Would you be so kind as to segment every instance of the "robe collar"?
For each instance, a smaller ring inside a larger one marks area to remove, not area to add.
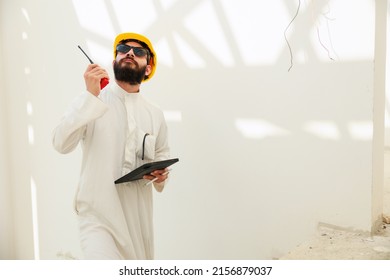
[[[113,94],[119,98],[124,102],[126,98],[126,97],[137,98],[140,94],[140,92],[136,93],[129,93],[127,92],[123,89],[115,82],[111,83],[109,84],[111,84],[110,86]]]

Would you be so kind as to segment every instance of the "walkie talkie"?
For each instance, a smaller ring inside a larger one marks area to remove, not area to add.
[[[102,78],[100,82],[100,86],[102,90],[109,82],[109,79],[107,78]],[[78,44],[78,47],[84,54],[87,58],[92,65],[94,63],[81,47]]]

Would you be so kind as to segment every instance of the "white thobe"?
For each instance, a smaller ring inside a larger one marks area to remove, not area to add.
[[[167,139],[167,128],[162,111],[157,107],[148,102],[138,93],[127,93],[114,82],[103,89],[98,98],[89,93],[85,92],[74,101],[53,133],[53,144],[56,150],[62,153],[67,153],[73,151],[80,141],[82,145],[83,156],[80,179],[75,197],[75,207],[79,217],[81,245],[86,259],[153,259],[154,246],[153,241],[153,208],[152,187],[145,185],[147,181],[143,179],[136,181],[115,185],[114,181],[135,168],[147,162],[169,159],[169,149]],[[164,184],[153,184],[157,191],[162,191]]]

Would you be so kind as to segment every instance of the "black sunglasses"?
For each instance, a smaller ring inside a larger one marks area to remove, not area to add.
[[[117,52],[123,53],[124,54],[128,53],[132,48],[135,56],[139,57],[143,57],[147,55],[148,54],[148,50],[144,48],[140,47],[131,46],[124,44],[118,44],[116,48]]]

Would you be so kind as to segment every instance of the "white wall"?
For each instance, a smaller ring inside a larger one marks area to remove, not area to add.
[[[79,257],[76,218],[72,209],[74,191],[78,178],[81,155],[80,149],[67,156],[57,154],[51,147],[51,132],[70,102],[84,88],[82,75],[88,62],[76,47],[81,44],[95,60],[109,69],[112,58],[111,44],[115,33],[133,31],[147,34],[155,44],[160,62],[155,77],[143,86],[143,94],[167,111],[172,155],[181,159],[174,168],[169,185],[163,193],[155,195],[156,257],[160,259],[266,259],[280,256],[313,233],[318,222],[368,231],[376,221],[372,210],[376,202],[373,194],[373,159],[374,153],[373,120],[374,94],[384,95],[374,87],[375,6],[372,0],[327,1],[323,0],[303,1],[298,16],[287,32],[293,55],[293,66],[290,72],[290,53],[284,38],[284,31],[295,12],[298,1],[208,1],[189,0],[165,1],[103,1],[91,0],[57,1],[34,0],[2,1],[4,30],[14,30],[3,34],[4,67],[7,71],[5,93],[8,101],[9,149],[11,153],[10,174],[14,196],[16,258],[39,258]],[[34,204],[30,193],[31,185],[37,189],[38,229],[34,230],[31,212]],[[38,239],[33,242],[33,232],[38,232]]]
[[[372,218],[374,222],[373,227],[374,229],[379,227],[382,221],[383,208],[384,202],[384,176],[385,131],[385,112],[386,90],[386,43],[388,6],[387,1],[376,1],[376,8],[375,61],[374,67],[375,71],[374,84],[374,95],[373,118],[374,129],[373,130],[373,167],[372,214]]]
[[[384,160],[385,164],[384,177],[384,191],[383,210],[385,216],[390,216],[390,82],[389,84],[390,78],[390,71],[386,71],[386,88],[385,111],[385,147]],[[386,36],[387,43],[386,48],[387,46],[386,52],[389,53],[390,49],[390,36]],[[390,58],[388,55],[386,58],[386,68],[389,69],[390,65]],[[387,19],[387,31],[390,31],[390,21]],[[389,15],[390,12],[390,3],[388,1],[387,11]]]
[[[5,206],[13,206],[3,213],[7,218],[12,220],[5,225],[7,229],[6,231],[10,236],[6,243],[14,250],[10,253],[9,258],[28,259],[34,258],[34,250],[32,224],[30,181],[31,174],[30,169],[34,159],[31,155],[27,139],[28,129],[26,115],[26,100],[32,91],[31,82],[25,72],[27,68],[26,62],[23,58],[34,56],[30,50],[21,43],[21,32],[10,32],[10,30],[16,31],[23,23],[20,15],[21,7],[20,3],[6,3],[2,0],[1,19],[2,23],[1,27],[2,35],[2,67],[3,71],[2,79],[4,82],[2,88],[3,95],[2,102],[2,112],[5,131],[5,137],[2,137],[4,142],[4,167],[2,168],[5,191],[4,192],[6,201]]]
[[[8,167],[9,163],[9,154],[7,148],[9,139],[7,136],[7,111],[6,96],[4,86],[5,81],[4,77],[2,44],[0,44],[0,155],[0,217],[0,259],[13,259],[13,236],[12,238],[13,229],[11,205],[11,191],[9,177],[9,171]],[[2,17],[0,17],[0,34],[4,34],[3,26]],[[0,3],[0,15],[3,8],[2,1]]]

